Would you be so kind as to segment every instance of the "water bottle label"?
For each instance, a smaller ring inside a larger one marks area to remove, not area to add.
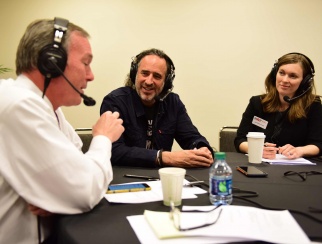
[[[232,179],[226,179],[222,180],[216,179],[213,178],[211,182],[212,182],[211,193],[213,195],[228,195],[232,194]]]

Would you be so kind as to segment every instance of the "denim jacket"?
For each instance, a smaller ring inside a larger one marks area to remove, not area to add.
[[[120,87],[104,97],[100,110],[101,114],[107,111],[118,111],[122,119],[125,130],[121,137],[117,141],[113,143],[112,150],[112,156],[111,161],[113,165],[141,166],[146,167],[156,167],[156,161],[157,151],[161,149],[165,151],[171,151],[175,139],[182,149],[192,149],[207,146],[212,153],[213,151],[205,137],[201,135],[193,124],[188,114],[184,105],[177,94],[171,92],[163,101],[157,102],[157,113],[153,123],[153,135],[152,140],[153,146],[152,150],[146,149],[147,131],[148,124],[145,113],[145,110],[140,98],[135,90],[129,87]]]

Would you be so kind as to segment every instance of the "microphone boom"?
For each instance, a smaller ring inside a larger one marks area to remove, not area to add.
[[[308,89],[304,90],[301,94],[295,97],[291,98],[287,96],[284,96],[283,98],[285,102],[290,103],[294,100],[295,100],[303,96],[310,90],[312,86],[309,86]]]
[[[56,63],[53,59],[56,59],[53,57],[51,58],[49,58],[49,60],[55,67],[71,87],[83,98],[83,101],[84,105],[89,106],[93,106],[97,103],[96,102],[93,98],[89,97],[84,94],[83,94],[77,90],[75,86],[74,86],[64,74],[63,72]]]

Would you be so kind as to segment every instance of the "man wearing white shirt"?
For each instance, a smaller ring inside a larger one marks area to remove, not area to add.
[[[93,138],[89,151],[84,155],[81,150],[82,143],[79,137],[72,127],[66,120],[60,107],[80,105],[82,99],[79,93],[83,94],[88,82],[94,79],[90,66],[93,57],[89,40],[89,34],[81,28],[63,19],[37,20],[29,25],[19,44],[16,59],[16,67],[17,79],[10,84],[0,85],[0,163],[0,243],[36,243],[44,241],[50,234],[50,222],[52,214],[75,214],[89,211],[101,200],[113,176],[110,160],[111,154],[111,143],[118,139],[124,130],[118,113],[106,112],[101,116],[93,127]]]

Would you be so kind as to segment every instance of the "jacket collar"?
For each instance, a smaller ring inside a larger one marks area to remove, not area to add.
[[[134,107],[135,113],[137,117],[145,116],[145,111],[143,103],[142,104],[141,99],[137,93],[136,90],[131,88],[132,97],[132,101],[134,105]],[[166,102],[164,101],[156,103],[156,106],[160,106],[158,108],[158,114],[163,114],[164,112],[164,106]]]

